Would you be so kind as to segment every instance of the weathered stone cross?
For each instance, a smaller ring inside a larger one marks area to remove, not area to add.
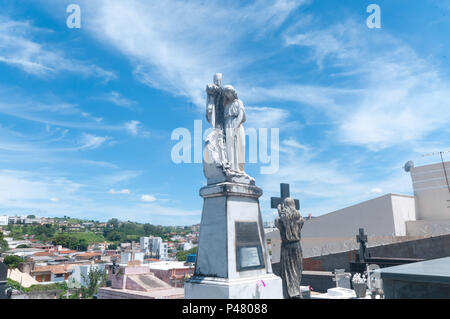
[[[359,233],[356,237],[357,241],[360,245],[360,249],[359,256],[360,262],[364,262],[365,261],[366,253],[366,244],[368,241],[367,235],[364,232],[364,228],[361,228],[359,229]]]
[[[277,208],[279,204],[281,204],[286,198],[290,197],[290,186],[291,185],[282,183],[281,185],[280,183],[280,197],[272,197],[271,200],[271,208]],[[300,208],[300,203],[298,199],[294,199],[296,208],[298,211]]]

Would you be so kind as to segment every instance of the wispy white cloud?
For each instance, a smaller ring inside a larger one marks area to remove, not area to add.
[[[382,174],[377,174],[380,167],[371,164],[367,169],[363,160],[358,164],[353,163],[348,160],[349,156],[342,155],[333,159],[322,156],[326,150],[298,147],[293,146],[302,145],[296,140],[292,138],[281,141],[280,154],[280,168],[276,175],[261,176],[258,181],[259,185],[265,190],[262,200],[263,213],[267,218],[272,219],[271,214],[272,210],[269,210],[269,198],[274,195],[279,196],[279,183],[291,183],[291,196],[300,199],[302,214],[322,215],[340,209],[383,195],[383,192],[410,194],[412,190],[410,176],[402,171],[400,164],[392,169],[387,167],[381,168]]]
[[[80,144],[79,149],[82,150],[91,150],[96,149],[103,145],[109,139],[108,137],[104,137],[98,136],[91,134],[83,133],[81,136],[79,143]]]
[[[124,123],[110,124],[106,123],[102,117],[95,116],[90,113],[83,111],[80,105],[66,102],[55,96],[47,97],[30,98],[23,96],[26,94],[20,89],[13,90],[0,86],[0,113],[5,115],[14,117],[22,120],[44,124],[48,127],[56,127],[60,129],[73,129],[103,131],[110,131],[115,132],[120,131],[128,133],[132,135],[149,136],[149,133],[139,121],[129,121]]]
[[[40,201],[48,202],[48,200],[55,202],[51,199],[56,199],[73,196],[76,193],[85,185],[77,183],[60,176],[53,176],[45,175],[35,172],[22,171],[4,170],[0,170],[0,202],[4,208],[9,205],[14,206],[32,207],[33,203],[37,205]]]
[[[116,165],[115,164],[103,161],[86,160],[82,160],[77,162],[80,163],[96,166],[108,168],[113,169],[118,169],[120,168]]]
[[[359,28],[356,23],[349,21],[329,28],[296,33],[291,30],[286,36],[286,45],[305,47],[311,50],[311,59],[317,63],[321,69],[334,67],[342,70],[334,78],[334,82],[343,84],[349,81],[358,90],[346,92],[341,88],[318,87],[310,91],[314,98],[309,101],[302,99],[295,99],[306,104],[322,107],[326,112],[327,117],[336,122],[338,137],[342,142],[354,145],[361,145],[373,150],[377,150],[422,139],[432,132],[445,127],[450,121],[450,85],[439,73],[438,67],[420,57],[411,47],[385,32],[366,36],[364,29]],[[315,96],[318,100],[314,101]]]
[[[64,72],[79,74],[83,76],[89,76],[98,77],[108,81],[116,78],[115,74],[96,65],[73,59],[68,58],[63,52],[49,45],[43,45],[33,40],[34,33],[42,33],[43,30],[35,27],[28,21],[15,21],[0,15],[0,62],[19,68],[30,74],[41,77],[49,77]]]
[[[153,202],[157,200],[156,197],[155,197],[152,195],[145,194],[141,196],[141,201],[144,202]]]
[[[373,194],[382,194],[383,192],[384,191],[380,188],[375,188],[371,189],[370,193]]]
[[[33,213],[39,216],[68,216],[91,219],[106,220],[114,217],[123,220],[131,220],[141,222],[146,222],[150,220],[154,223],[168,225],[186,225],[197,223],[200,217],[201,211],[160,205],[153,203],[153,197],[144,197],[144,202],[138,204],[131,201],[124,201],[122,197],[116,202],[112,203],[110,198],[104,199],[94,198],[92,193],[105,187],[111,180],[95,177],[95,186],[92,182],[78,183],[56,174],[24,171],[0,170],[0,212],[9,214],[24,213]],[[123,172],[120,178],[113,178],[117,181],[123,182],[137,175],[130,172]],[[127,189],[113,192],[128,194]],[[167,216],[172,216],[171,220],[167,221]]]
[[[131,191],[128,189],[124,189],[120,190],[110,189],[108,193],[111,194],[117,195],[118,194],[122,194],[120,195],[127,194],[131,194]]]
[[[296,148],[297,149],[306,151],[310,150],[310,147],[307,146],[300,143],[294,139],[293,138],[289,138],[291,139],[283,140],[283,145],[290,147]]]
[[[142,174],[142,172],[140,171],[124,170],[122,171],[118,171],[106,176],[100,176],[98,181],[107,185],[116,185],[116,184],[128,182],[136,178]]]
[[[104,99],[118,106],[128,108],[132,108],[136,103],[136,102],[131,100],[124,97],[119,93],[114,91],[113,91],[103,97],[105,98]]]
[[[279,128],[282,126],[286,125],[289,119],[289,112],[285,110],[277,108],[267,107],[252,107],[250,106],[245,108],[246,116],[247,120],[244,126],[258,129],[259,128]]]
[[[125,127],[128,133],[131,135],[136,136],[147,137],[151,134],[149,132],[145,130],[145,129],[140,121],[133,120],[125,123]]]
[[[135,76],[147,85],[176,94],[185,96],[198,105],[204,105],[203,96],[205,83],[211,80],[213,74],[220,71],[226,74],[228,79],[236,77],[239,70],[247,65],[250,58],[240,52],[239,43],[248,35],[259,36],[269,31],[277,30],[290,14],[308,0],[283,0],[279,1],[259,0],[244,4],[239,1],[226,3],[215,0],[205,2],[200,0],[182,1],[167,0],[162,2],[157,2],[130,0],[126,2],[120,1],[101,1],[83,1],[83,6],[90,8],[85,12],[92,12],[84,26],[99,39],[117,48],[133,62]]]

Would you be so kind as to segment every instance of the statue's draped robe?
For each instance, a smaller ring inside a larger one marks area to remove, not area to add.
[[[246,119],[243,103],[238,98],[236,100],[226,105],[224,114],[225,120],[226,150],[227,148],[228,159],[232,170],[243,173],[244,172],[245,156],[245,133],[243,125]]]
[[[276,219],[276,227],[279,229],[282,242],[281,251],[281,276],[283,280],[284,290],[288,297],[292,298],[301,296],[301,289],[300,291],[302,273],[303,269],[302,264],[302,251],[300,242],[301,238],[301,230],[305,221],[297,210],[287,207],[283,207],[281,216]]]

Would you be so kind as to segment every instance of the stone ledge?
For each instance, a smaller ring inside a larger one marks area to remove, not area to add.
[[[258,187],[253,185],[224,182],[226,183],[221,183],[207,186],[200,189],[200,196],[204,198],[209,198],[225,196],[236,196],[256,198],[257,199],[263,195],[263,191]]]
[[[234,279],[212,278],[208,277],[202,278],[193,278],[189,281],[185,283],[185,299],[283,299],[282,281],[281,278],[270,273],[265,275],[239,279]],[[264,285],[260,282],[264,280]]]

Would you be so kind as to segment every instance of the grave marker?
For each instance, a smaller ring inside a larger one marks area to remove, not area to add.
[[[290,196],[290,185],[285,183],[281,183],[283,184],[280,184],[280,197],[272,197],[271,200],[271,208],[277,209],[275,208],[277,208],[279,204],[283,203],[284,199],[289,198]],[[300,203],[298,199],[294,199],[296,208],[298,211],[300,208]]]

